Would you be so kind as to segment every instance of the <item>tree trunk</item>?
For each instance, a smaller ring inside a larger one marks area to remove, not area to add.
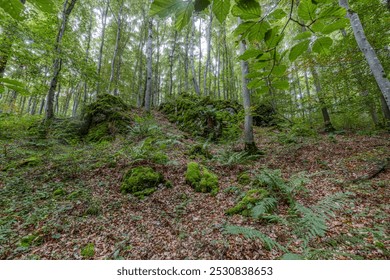
[[[92,35],[92,29],[93,15],[91,11],[89,22],[88,33],[87,46],[85,56],[85,61],[86,65],[87,65],[89,58],[90,47]],[[86,105],[88,96],[88,84],[87,82],[88,76],[86,73],[84,79],[84,89],[83,104]]]
[[[105,41],[105,33],[107,22],[107,18],[110,1],[111,0],[106,0],[106,6],[103,11],[102,18],[102,30],[101,41],[100,45],[98,63],[97,74],[98,78],[97,83],[97,96],[99,95],[100,91],[101,73],[102,63],[103,53]]]
[[[145,110],[146,112],[150,112],[151,106],[152,82],[152,45],[153,25],[153,18],[149,18],[148,29],[148,37],[146,49],[147,52],[146,57],[147,55],[147,73],[146,82],[145,101]]]
[[[174,56],[176,45],[177,37],[178,33],[175,29],[174,35],[174,39],[172,44],[172,48],[169,57],[169,65],[170,71],[169,75],[170,79],[169,89],[169,93],[170,97],[172,95],[173,83],[173,72]]]
[[[367,39],[362,25],[358,14],[349,8],[348,0],[339,0],[339,5],[347,10],[347,17],[349,18],[354,34],[357,43],[360,49],[363,53],[370,67],[372,73],[377,83],[386,102],[388,109],[390,109],[390,81],[385,77],[387,77],[383,67],[377,56],[375,51],[370,44]]]
[[[245,150],[250,153],[254,153],[259,152],[254,141],[253,128],[253,117],[251,111],[251,105],[250,94],[249,90],[247,86],[248,82],[246,77],[249,72],[249,67],[247,62],[241,59],[241,64],[242,92],[243,104],[245,112],[244,133]],[[240,38],[240,54],[242,55],[246,50],[246,42]],[[238,19],[238,24],[241,24],[241,18]]]
[[[197,80],[195,68],[194,47],[195,28],[194,15],[192,18],[191,36],[190,45],[190,58],[191,68],[192,78],[194,86],[194,89],[196,93],[199,97],[200,93],[200,91],[199,86]]]
[[[207,56],[205,68],[204,72],[203,91],[204,91],[203,94],[205,95],[209,95],[207,87],[207,79],[210,62],[211,44],[211,39],[213,15],[211,8],[210,9],[210,18],[208,27],[207,32]]]
[[[75,5],[77,0],[73,0],[68,4],[69,0],[65,0],[63,8],[62,17],[62,21],[57,37],[55,45],[55,53],[56,57],[53,63],[53,73],[52,78],[50,84],[49,91],[47,95],[47,103],[46,108],[45,121],[51,121],[54,117],[54,111],[53,104],[55,92],[57,85],[58,79],[61,69],[62,64],[61,51],[61,45],[63,36],[65,32],[68,20],[71,13]]]
[[[118,14],[117,19],[117,31],[115,45],[113,56],[111,64],[111,68],[110,79],[108,88],[108,92],[110,93],[115,76],[115,63],[117,59],[118,52],[120,43],[122,28],[122,13],[124,5],[124,0],[122,0]],[[116,89],[114,87],[114,93]]]
[[[335,130],[331,122],[331,121],[326,104],[326,103],[323,96],[322,91],[321,85],[318,74],[315,68],[315,66],[311,66],[310,69],[312,73],[317,94],[318,99],[321,107],[321,110],[324,122],[325,131],[327,132],[331,132]]]

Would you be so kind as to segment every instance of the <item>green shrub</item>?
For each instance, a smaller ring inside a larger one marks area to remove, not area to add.
[[[162,174],[153,170],[151,167],[136,167],[131,169],[125,174],[124,179],[121,186],[121,191],[124,193],[130,193],[136,196],[141,198],[144,196],[149,195],[155,191],[160,184],[164,184],[165,181]]]
[[[218,176],[211,172],[206,168],[201,166],[195,162],[191,162],[187,164],[187,169],[185,177],[186,178],[186,182],[194,188],[196,192],[202,192],[204,193],[209,192],[213,195],[217,194],[219,190],[218,185]]]

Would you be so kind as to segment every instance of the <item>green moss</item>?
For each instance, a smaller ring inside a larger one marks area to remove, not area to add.
[[[85,108],[82,117],[84,122],[83,126],[80,130],[82,134],[86,136],[85,138],[87,141],[96,142],[104,140],[113,140],[117,134],[124,134],[128,132],[132,120],[130,116],[130,108],[121,98],[108,94],[103,94],[98,97],[96,101]]]
[[[66,191],[61,188],[56,189],[54,192],[53,190],[53,195],[56,197],[58,197],[66,195]]]
[[[237,205],[231,208],[226,211],[226,214],[231,215],[236,214],[240,214],[246,216],[250,216],[250,211],[256,204],[257,203],[269,195],[268,191],[264,189],[260,188],[262,189],[255,189],[249,190]]]
[[[162,174],[153,170],[152,168],[148,167],[136,167],[131,169],[125,174],[124,179],[121,186],[121,191],[124,193],[130,193],[136,196],[141,198],[146,195],[149,195],[154,192],[157,188],[159,184],[163,184],[165,181]]]
[[[83,256],[85,258],[92,258],[95,254],[95,248],[93,243],[90,243],[86,245],[86,246],[81,249],[81,256]]]
[[[248,172],[244,172],[240,174],[239,175],[237,178],[238,183],[242,185],[249,185],[251,181],[251,178],[249,173]]]
[[[243,119],[242,109],[241,105],[233,101],[215,100],[208,97],[199,97],[195,95],[182,94],[173,99],[166,101],[160,108],[167,116],[170,121],[176,123],[181,129],[190,133],[194,136],[200,136],[214,141],[235,139],[239,136],[241,132],[239,127]]]
[[[195,162],[190,162],[187,166],[187,171],[185,176],[186,182],[194,188],[196,192],[202,192],[204,193],[209,192],[213,195],[217,194],[219,190],[218,185],[218,179],[217,175],[213,173],[206,168],[201,166]]]
[[[23,247],[27,248],[33,246],[33,245],[37,245],[41,244],[42,240],[42,238],[41,237],[34,234],[32,234],[27,236],[26,236],[22,238],[20,242],[20,246]]]

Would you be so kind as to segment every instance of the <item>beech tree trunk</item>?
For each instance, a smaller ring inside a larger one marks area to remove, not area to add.
[[[102,30],[101,41],[100,45],[98,63],[97,74],[98,78],[97,83],[97,96],[99,95],[100,91],[100,83],[102,63],[104,46],[105,42],[105,33],[107,22],[107,18],[110,0],[106,0],[106,6],[103,11],[102,18]]]
[[[207,54],[206,54],[207,56],[205,68],[204,72],[203,89],[204,92],[202,93],[205,95],[209,95],[207,87],[207,80],[208,72],[210,64],[211,43],[211,36],[212,28],[213,14],[210,7],[210,14],[209,19],[210,17],[209,24],[207,30]]]
[[[68,20],[71,13],[75,5],[77,0],[72,0],[69,4],[69,0],[65,0],[63,8],[62,17],[62,22],[58,32],[56,41],[55,46],[55,53],[56,57],[54,60],[52,68],[53,69],[53,73],[47,97],[46,107],[45,120],[46,121],[52,120],[54,117],[54,106],[53,106],[56,87],[57,87],[58,79],[61,69],[62,64],[61,51],[61,45],[63,36],[65,32]]]
[[[390,82],[387,78],[386,74],[382,65],[377,56],[375,51],[370,44],[367,39],[361,22],[358,14],[349,8],[348,0],[339,0],[339,5],[347,10],[347,17],[349,18],[354,34],[357,43],[360,49],[363,53],[368,63],[372,73],[377,83],[386,102],[388,109],[390,109]]]
[[[254,141],[253,128],[253,117],[251,111],[251,106],[250,93],[247,85],[248,83],[246,76],[249,72],[249,67],[247,62],[241,59],[241,69],[242,75],[241,73],[242,83],[242,90],[243,106],[245,111],[244,134],[245,150],[251,153],[256,153],[258,150]],[[246,50],[246,42],[240,39],[240,54],[242,55]],[[241,24],[241,18],[238,19],[238,24]]]
[[[146,49],[147,53],[146,55],[147,57],[147,73],[146,82],[145,101],[145,108],[146,112],[150,112],[151,106],[152,85],[152,45],[153,25],[153,18],[149,18],[148,29],[148,37]]]
[[[195,30],[194,15],[192,18],[191,36],[190,45],[190,57],[191,71],[194,88],[195,91],[198,96],[200,95],[200,91],[198,82],[197,81],[196,73],[195,69],[194,52],[194,44]]]

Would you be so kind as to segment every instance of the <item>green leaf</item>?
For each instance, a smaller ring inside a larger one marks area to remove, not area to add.
[[[292,47],[289,55],[289,59],[292,63],[294,61],[301,55],[305,52],[306,52],[309,46],[310,42],[310,40],[306,40],[299,43]]]
[[[320,12],[318,16],[319,19],[323,18],[327,18],[334,17],[341,18],[345,16],[346,15],[346,11],[345,9],[341,7],[336,5],[331,5],[333,6],[328,7]]]
[[[259,3],[255,0],[239,0],[237,4],[233,6],[232,10],[232,14],[237,17],[240,17],[242,20],[257,19],[261,17],[261,7]]]
[[[5,78],[0,78],[0,87],[5,87],[9,89],[13,90],[21,94],[28,95],[29,93],[26,89],[26,88],[25,84],[19,81],[11,79]]]
[[[331,46],[333,42],[333,40],[329,37],[320,37],[322,38],[318,38],[314,43],[312,49],[313,52],[320,53],[324,53],[328,51]]]
[[[340,30],[347,26],[349,20],[345,18],[341,19],[340,19],[330,24],[325,26],[322,30],[321,32],[324,34],[329,34],[335,31]]]
[[[156,15],[163,18],[168,16],[177,12],[177,11],[180,7],[182,8],[185,4],[183,1],[179,0],[154,0],[152,4],[149,12],[150,16],[156,16]]]
[[[17,20],[21,20],[21,14],[23,10],[24,7],[22,3],[18,0],[0,0],[0,8],[1,8],[8,14],[12,17]]]
[[[230,11],[231,5],[231,1],[229,0],[214,0],[212,8],[212,10],[214,14],[220,23],[224,22],[226,18]]]
[[[278,45],[278,44],[284,37],[284,33],[282,34],[279,33],[279,29],[277,26],[272,29],[268,30],[265,35],[265,41],[266,45],[270,48],[272,48]]]
[[[274,66],[274,67],[272,71],[272,74],[276,76],[283,76],[285,73],[287,69],[287,66],[285,65],[278,65]]]
[[[248,34],[247,37],[250,42],[258,42],[262,41],[265,37],[265,35],[267,32],[271,27],[268,21],[263,21],[258,23],[257,23],[248,30]]]
[[[303,32],[294,37],[293,40],[300,40],[310,38],[312,36],[312,32],[308,31],[304,31],[306,32]]]
[[[38,9],[44,12],[48,13],[53,14],[57,12],[57,8],[55,4],[52,0],[27,0],[32,4]]]
[[[194,10],[197,12],[200,12],[207,8],[210,4],[211,3],[210,0],[195,0],[194,6]]]
[[[284,80],[280,80],[275,82],[273,80],[272,85],[272,87],[277,88],[275,89],[286,90],[290,88],[289,82]]]
[[[279,20],[287,16],[286,12],[284,10],[280,9],[277,9],[275,10],[269,14],[267,18],[269,19],[267,20]]]
[[[302,0],[299,5],[298,8],[298,15],[302,20],[309,21],[311,20],[312,22],[315,18],[315,14],[317,7],[318,6],[314,4],[309,0]]]
[[[255,79],[253,80],[247,84],[247,87],[250,89],[254,89],[259,88],[266,85],[264,80],[260,79]]]
[[[194,5],[192,2],[188,2],[187,5],[182,7],[177,11],[176,16],[176,20],[175,25],[176,29],[180,31],[181,30],[190,22],[194,9]]]
[[[247,50],[241,55],[239,57],[240,60],[247,60],[251,58],[254,58],[262,54],[263,52],[261,50],[255,49],[249,49]]]

